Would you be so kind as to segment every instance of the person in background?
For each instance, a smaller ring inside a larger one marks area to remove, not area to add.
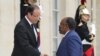
[[[22,19],[25,15],[25,11],[27,8],[27,7],[32,5],[36,3],[34,2],[38,2],[36,0],[32,1],[34,0],[19,0],[21,1],[20,6],[20,18]]]
[[[70,17],[66,17],[62,19],[60,23],[59,30],[60,33],[64,35],[64,36],[60,44],[56,53],[56,56],[82,56],[82,45],[81,40],[79,36],[75,31],[76,23],[74,19]]]
[[[14,46],[13,51],[11,56],[48,56],[46,54],[42,54],[38,49],[38,45],[39,47],[38,42],[38,35],[36,29],[37,28],[33,25],[35,24],[39,21],[40,15],[40,10],[38,6],[36,5],[30,5],[32,6],[28,6],[25,13],[25,17],[19,22],[18,23],[15,28],[14,33]]]
[[[75,20],[77,24],[76,27],[76,31],[80,37],[83,45],[83,56],[94,56],[93,46],[92,45],[92,41],[94,40],[94,36],[96,36],[92,33],[90,33],[88,28],[87,23],[90,19],[90,14],[88,10],[85,5],[79,5],[79,7],[77,9],[76,13]]]
[[[31,5],[29,2],[29,0],[19,0],[21,1],[20,6],[20,18],[22,19],[25,15],[25,11],[27,7]]]

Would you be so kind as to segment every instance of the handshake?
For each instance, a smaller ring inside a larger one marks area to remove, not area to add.
[[[49,56],[46,54],[42,54],[39,56]]]

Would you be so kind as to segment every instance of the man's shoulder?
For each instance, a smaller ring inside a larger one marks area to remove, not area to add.
[[[23,22],[21,21],[19,21],[16,25],[15,27],[18,27],[23,26]]]
[[[68,36],[77,36],[78,34],[74,31],[76,30],[71,30],[70,32],[69,30]]]
[[[17,26],[24,26],[25,24],[25,19],[21,19],[16,25]]]
[[[73,39],[80,39],[79,35],[73,30],[72,32],[71,30],[68,34],[68,35],[65,36],[68,37],[70,40],[70,38]]]
[[[21,20],[16,24],[15,29],[15,30],[20,29],[24,29],[25,27],[25,22],[24,24],[23,20]]]

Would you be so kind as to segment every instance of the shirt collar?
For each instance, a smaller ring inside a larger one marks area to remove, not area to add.
[[[30,26],[32,23],[27,17],[26,15],[25,18],[28,22]]]
[[[69,30],[65,33],[64,37],[67,35],[70,30]]]

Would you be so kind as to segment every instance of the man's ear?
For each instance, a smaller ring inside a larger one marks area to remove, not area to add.
[[[64,24],[64,29],[68,27],[67,23],[65,26]]]
[[[32,14],[34,13],[30,12],[31,15],[34,15]]]
[[[28,15],[32,15],[32,13],[30,12],[28,12]]]
[[[29,16],[31,16],[31,14],[29,13],[26,14]]]

